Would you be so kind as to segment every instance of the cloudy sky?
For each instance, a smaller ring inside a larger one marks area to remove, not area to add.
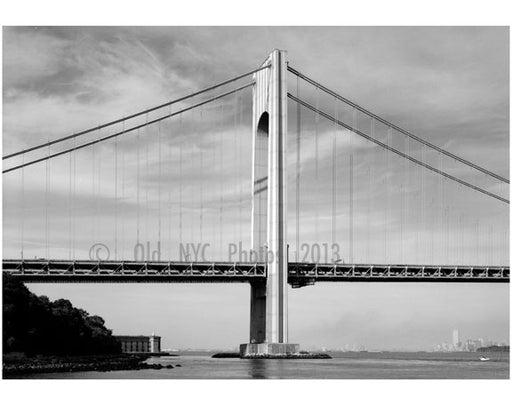
[[[507,28],[206,28],[177,27],[99,28],[3,28],[3,154],[78,131],[170,100],[258,67],[273,48],[286,49],[290,65],[389,120],[462,157],[508,178],[509,158],[509,48]],[[251,93],[248,89],[217,102],[107,143],[3,176],[3,257],[23,257],[88,258],[90,247],[99,242],[108,246],[111,258],[132,259],[137,240],[154,251],[159,240],[162,259],[179,257],[179,242],[210,243],[207,260],[226,260],[228,243],[250,247]],[[412,166],[307,111],[301,110],[301,131],[299,243],[338,243],[343,260],[350,260],[349,221],[349,156],[353,154],[354,214],[353,261],[362,262],[508,264],[508,206]],[[508,340],[509,290],[507,285],[428,285],[322,284],[289,292],[290,339],[306,346],[338,347],[360,343],[370,348],[430,349],[436,343],[449,340],[452,328],[458,328],[463,336]],[[232,347],[248,339],[249,287],[245,285],[170,285],[30,285],[35,293],[68,298],[76,305],[103,316],[115,333],[157,333],[163,336],[163,347]],[[289,91],[381,140],[508,199],[508,188],[488,177],[426,150],[347,108],[288,75]],[[293,255],[296,250],[296,196],[297,106],[290,100],[288,148],[289,243]],[[187,106],[183,104],[88,135],[90,140]],[[73,141],[49,152],[74,145]],[[320,261],[332,260],[328,253]]]

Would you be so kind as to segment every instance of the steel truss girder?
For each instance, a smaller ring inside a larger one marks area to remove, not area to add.
[[[3,260],[3,271],[21,277],[26,282],[195,282],[248,282],[266,278],[267,271],[265,263],[209,262],[160,262],[65,260]],[[458,266],[350,264],[288,263],[288,281],[294,289],[319,282],[488,282],[509,283],[509,267],[499,266]]]
[[[254,279],[266,278],[266,265],[262,263],[204,262],[147,262],[125,261],[103,261],[25,260],[3,260],[3,271],[18,276],[28,282],[196,282],[248,282]]]
[[[492,282],[509,283],[509,267],[499,266],[443,266],[421,265],[386,265],[364,264],[325,264],[303,263],[290,263],[288,275],[290,283],[294,288],[319,282],[332,281],[365,282]]]

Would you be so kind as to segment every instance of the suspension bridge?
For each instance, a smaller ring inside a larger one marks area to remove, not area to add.
[[[288,342],[287,285],[297,288],[321,282],[451,282],[508,283],[508,179],[402,128],[337,93],[289,65],[286,51],[274,50],[259,68],[159,105],[62,137],[56,137],[3,155],[4,186],[18,191],[4,197],[4,251],[3,270],[27,282],[134,282],[251,283],[251,299],[249,344],[241,345],[241,355],[296,353],[300,346]]]

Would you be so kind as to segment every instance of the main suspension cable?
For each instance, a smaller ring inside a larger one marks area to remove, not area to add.
[[[378,140],[373,138],[362,131],[358,130],[347,124],[338,120],[321,110],[317,110],[315,107],[304,101],[288,93],[288,97],[294,101],[301,104],[312,111],[317,112],[325,118],[335,123],[380,146],[394,153],[434,172],[444,177],[477,191],[508,204],[510,203],[510,201],[502,197],[465,181],[447,173],[419,160]]]
[[[354,108],[355,108],[372,118],[413,139],[420,143],[433,149],[459,162],[471,167],[500,181],[510,184],[510,180],[501,176],[453,154],[448,151],[437,146],[415,135],[408,131],[389,122],[383,118],[369,111],[355,103],[338,94],[301,73],[288,65],[287,70],[314,86],[335,97]]]
[[[133,127],[121,131],[77,146],[72,147],[56,153],[47,155],[47,156],[24,163],[2,171],[3,174],[34,164],[74,151],[102,142],[147,126],[159,122],[176,115],[183,113],[192,109],[214,101],[252,86],[252,82],[203,101],[182,109],[173,113],[167,114],[163,116]]]
[[[149,108],[131,115],[120,118],[92,128],[50,141],[13,153],[3,156],[2,159],[4,160],[42,148],[71,139],[120,123],[130,119],[138,117],[160,109],[186,100],[239,80],[265,69],[270,68],[271,65],[267,65],[251,71],[195,92],[171,101]]]

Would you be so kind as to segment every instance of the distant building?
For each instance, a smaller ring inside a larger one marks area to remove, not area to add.
[[[456,329],[454,329],[452,335],[452,343],[455,349],[459,348],[460,346],[461,341],[460,340],[460,335],[458,330]]]
[[[469,338],[463,343],[460,338],[460,334],[458,330],[453,330],[452,335],[452,343],[448,343],[444,342],[435,346],[432,350],[443,352],[459,351],[474,352],[480,349],[492,346],[507,346],[507,343],[497,343],[493,341],[482,338],[474,339]]]
[[[161,352],[161,337],[153,334],[150,336],[143,336],[141,335],[137,336],[119,335],[113,336],[117,341],[121,343],[121,348],[123,353],[157,353]]]
[[[469,352],[473,352],[477,350],[480,346],[480,342],[478,340],[468,339],[465,344],[465,348],[464,346],[465,351]]]

